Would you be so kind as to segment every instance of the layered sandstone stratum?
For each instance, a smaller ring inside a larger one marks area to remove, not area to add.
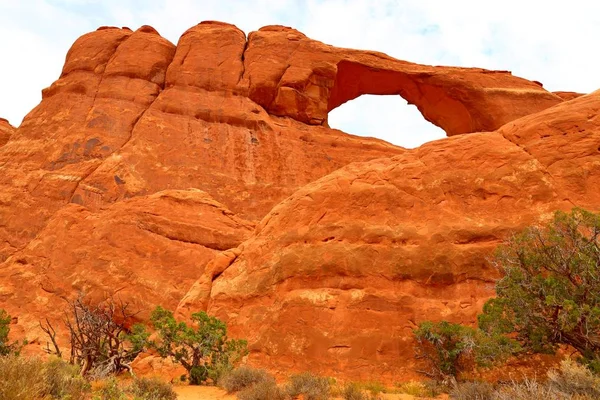
[[[43,99],[17,129],[0,119],[0,305],[16,318],[12,333],[29,338],[31,352],[46,345],[37,323],[43,316],[58,322],[66,300],[83,291],[94,298],[116,293],[145,316],[156,305],[178,310],[180,316],[203,309],[227,321],[233,335],[249,339],[249,362],[280,373],[305,370],[354,379],[398,379],[414,375],[411,329],[425,319],[472,323],[483,302],[493,294],[494,272],[485,260],[502,239],[525,226],[549,217],[554,210],[578,206],[600,210],[600,93],[547,92],[541,84],[513,76],[510,72],[467,68],[433,67],[397,60],[380,53],[336,48],[310,39],[294,29],[270,25],[248,35],[225,23],[204,22],[185,32],[176,47],[148,25],[137,30],[104,28],[80,37],[70,49],[60,78],[43,92]],[[400,95],[451,137],[408,150],[374,139],[354,136],[327,127],[327,112],[363,94]]]

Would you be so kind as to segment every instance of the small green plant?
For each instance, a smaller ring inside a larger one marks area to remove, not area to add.
[[[0,356],[4,356],[15,353],[16,355],[20,350],[20,346],[18,342],[10,343],[9,338],[10,329],[11,317],[4,309],[0,309]]]
[[[194,313],[191,317],[193,326],[189,326],[185,323],[176,321],[171,311],[166,310],[158,306],[151,315],[151,321],[158,334],[160,341],[150,343],[162,357],[170,357],[183,366],[187,371],[190,384],[197,385],[206,382],[210,379],[215,384],[223,374],[231,369],[247,352],[247,342],[243,340],[236,340],[227,338],[227,328],[225,324],[215,317],[208,316],[205,312]]]
[[[232,370],[227,373],[219,380],[218,384],[222,387],[229,393],[238,392],[262,381],[273,380],[272,376],[268,374],[265,370],[252,368],[247,366],[242,366]]]
[[[286,389],[287,393],[293,398],[302,395],[304,400],[325,400],[329,398],[330,394],[330,381],[326,378],[317,376],[309,372],[307,372],[300,374],[292,375]]]
[[[133,395],[134,395],[135,399],[146,400],[176,400],[177,396],[172,387],[169,383],[164,382],[157,378],[135,378],[129,387],[127,391]]]

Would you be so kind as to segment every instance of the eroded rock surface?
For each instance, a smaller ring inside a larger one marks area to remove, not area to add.
[[[65,300],[84,292],[89,300],[97,300],[112,295],[130,305],[130,311],[140,311],[139,318],[144,319],[157,304],[174,309],[196,279],[202,274],[207,263],[223,250],[234,248],[249,237],[254,228],[253,224],[239,218],[203,191],[193,190],[168,190],[123,201],[101,210],[93,211],[77,204],[69,204],[54,214],[45,227],[25,248],[16,252],[0,267],[0,300],[9,313],[19,317],[19,328],[34,342],[39,335],[38,322],[47,317],[57,322],[62,316],[66,305]]]

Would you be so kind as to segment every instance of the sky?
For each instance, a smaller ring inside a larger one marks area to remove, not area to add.
[[[153,26],[165,37],[175,44],[182,32],[204,20],[218,20],[235,24],[247,33],[266,25],[278,24],[294,27],[312,38],[335,46],[380,51],[396,58],[422,64],[477,67],[512,71],[514,75],[542,82],[546,89],[588,93],[600,88],[600,53],[597,49],[600,36],[600,2],[595,0],[501,0],[253,0],[0,0],[0,75],[3,79],[0,88],[0,115],[18,127],[23,117],[41,101],[41,90],[58,78],[68,49],[78,36],[104,25],[129,27],[134,30],[145,24]],[[411,148],[445,136],[444,132],[425,120],[414,106],[409,106],[400,96],[362,96],[330,112],[329,126],[351,133],[380,138],[395,144]]]

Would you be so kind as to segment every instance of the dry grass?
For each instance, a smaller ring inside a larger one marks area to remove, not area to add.
[[[278,386],[274,380],[267,380],[257,383],[238,393],[237,397],[240,400],[285,400],[289,399],[289,398],[286,392],[282,387]]]
[[[36,358],[9,356],[0,357],[0,399],[7,400],[50,399],[59,399],[82,400],[86,398],[91,390],[88,382],[79,376],[79,369],[60,360],[52,360],[44,362]]]
[[[486,382],[473,381],[471,382],[465,382],[457,385],[450,391],[450,395],[452,399],[459,400],[490,400],[494,399],[494,387],[490,384]]]
[[[293,398],[302,395],[304,400],[326,400],[330,398],[331,389],[329,380],[326,378],[317,376],[308,372],[291,376],[290,381],[286,387],[287,394]]]
[[[600,378],[594,375],[585,367],[570,360],[564,360],[559,369],[549,371],[546,381],[525,378],[519,381],[514,380],[508,383],[498,385],[494,387],[488,383],[476,382],[464,382],[456,385],[450,394],[451,399],[462,400],[587,400],[600,399]]]
[[[596,399],[600,399],[600,378],[592,374],[590,370],[568,359],[562,362],[559,371],[554,370],[549,372],[547,384],[556,391],[573,396],[585,396]]]
[[[229,393],[237,392],[245,389],[257,383],[269,380],[273,380],[272,376],[268,374],[265,370],[243,366],[227,372],[219,381],[219,385]]]
[[[370,392],[364,389],[360,384],[354,383],[347,383],[344,387],[341,393],[341,397],[345,400],[377,400],[381,399],[380,393],[376,393]]]
[[[31,358],[24,358],[13,356],[0,357],[0,399],[7,400],[13,400],[43,398],[48,394],[48,389],[44,374],[43,365],[40,360]]]
[[[412,381],[401,383],[396,385],[395,393],[400,393],[407,394],[416,397],[434,397],[440,394],[443,390],[438,383],[432,381],[420,382]]]
[[[108,379],[101,382],[99,387],[95,391],[94,400],[126,400],[127,396],[125,392],[116,379],[113,377]]]
[[[136,378],[126,390],[137,398],[148,400],[176,400],[177,396],[171,385],[156,378]]]

